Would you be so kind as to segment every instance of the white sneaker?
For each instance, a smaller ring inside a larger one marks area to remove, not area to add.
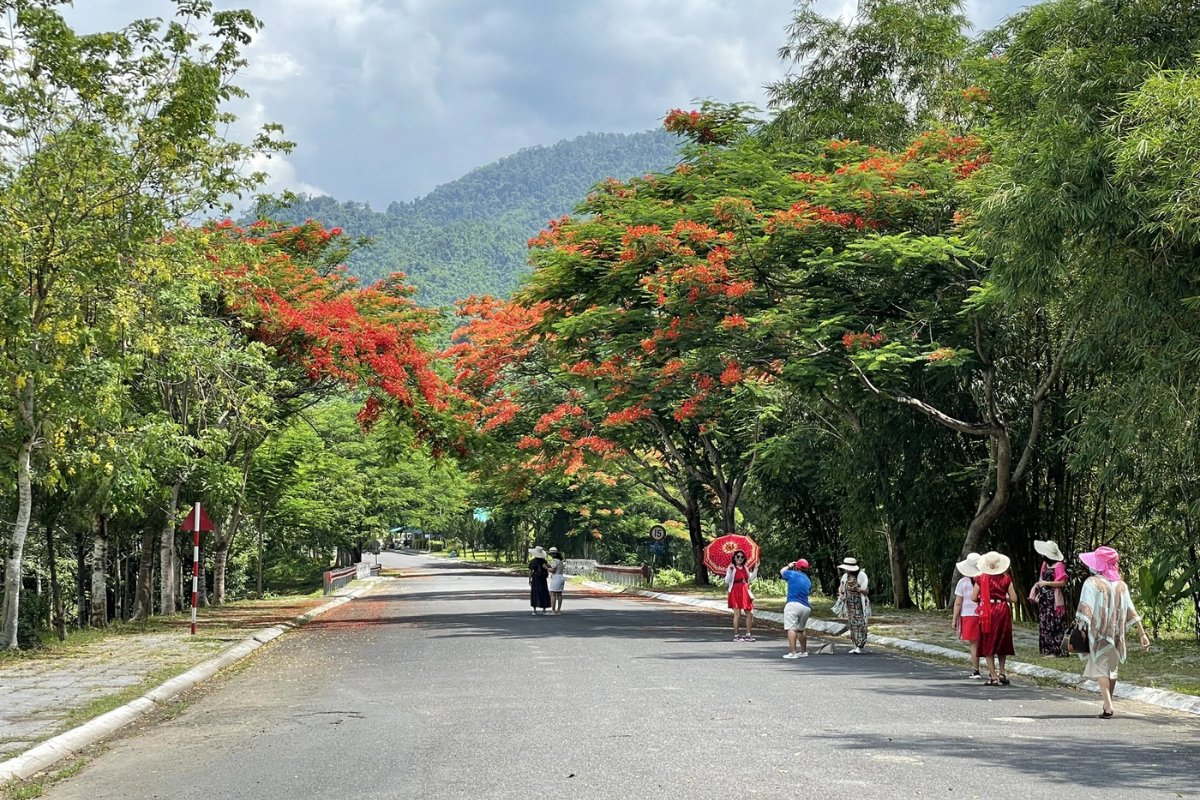
[[[848,654],[860,654],[861,652],[860,648],[855,647],[848,651]]]
[[[809,654],[806,650],[805,652],[800,652],[798,655],[799,658],[807,658]]]
[[[803,654],[790,652],[782,656],[787,659],[796,659],[802,657]]]
[[[539,615],[537,611],[535,611],[537,610],[533,611],[531,615],[536,617],[537,616]]]

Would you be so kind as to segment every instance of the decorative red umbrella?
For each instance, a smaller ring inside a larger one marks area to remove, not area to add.
[[[742,550],[746,555],[746,565],[748,569],[755,567],[759,563],[760,553],[759,546],[749,537],[735,534],[719,537],[706,546],[704,553],[704,562],[713,573],[723,575],[732,562],[734,553],[738,550]]]

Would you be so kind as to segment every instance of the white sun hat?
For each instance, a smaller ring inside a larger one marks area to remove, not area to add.
[[[838,567],[839,570],[852,573],[858,572],[860,568],[856,559],[851,557],[846,557],[842,563]]]
[[[1034,540],[1034,547],[1035,551],[1047,559],[1053,561],[1065,561],[1065,558],[1056,542],[1052,540],[1040,541],[1042,540]]]
[[[956,563],[956,570],[964,577],[972,578],[978,576],[980,572],[978,565],[980,554],[972,552],[963,560]]]

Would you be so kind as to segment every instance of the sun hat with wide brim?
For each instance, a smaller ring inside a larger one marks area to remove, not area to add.
[[[1033,545],[1036,552],[1051,561],[1064,561],[1065,558],[1056,542],[1052,540],[1040,541],[1042,540],[1035,540]]]
[[[1119,554],[1112,548],[1103,546],[1092,552],[1080,554],[1079,558],[1084,564],[1110,581],[1117,581],[1121,580],[1118,568],[1119,564]]]
[[[550,554],[559,554],[560,552],[558,548],[556,547],[551,547],[547,552]]]
[[[1010,558],[996,551],[991,551],[980,556],[977,562],[977,567],[980,573],[990,575],[997,576],[1007,572],[1011,564]]]
[[[546,551],[540,546],[537,546],[530,551],[531,556],[537,558],[546,559],[547,555]]]
[[[956,568],[960,575],[970,578],[977,577],[980,573],[978,566],[980,554],[972,552],[963,560],[956,563]]]
[[[861,570],[856,559],[851,557],[846,557],[842,563],[843,564],[838,565],[838,569],[846,572],[855,573]]]

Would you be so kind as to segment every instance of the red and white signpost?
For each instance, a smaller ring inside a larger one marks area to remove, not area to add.
[[[198,577],[200,566],[200,540],[201,532],[214,530],[211,521],[199,502],[195,502],[194,509],[182,526],[182,531],[194,531],[193,570],[192,589],[191,636],[196,634],[198,598]]]

